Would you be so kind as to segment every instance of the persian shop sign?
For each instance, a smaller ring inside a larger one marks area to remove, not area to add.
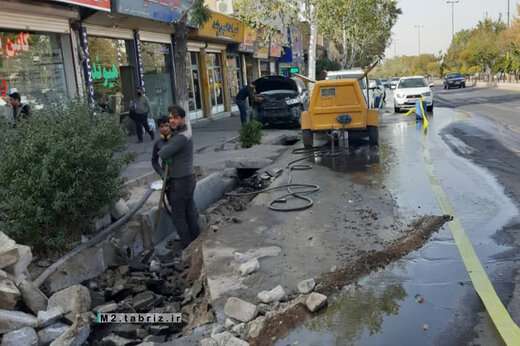
[[[110,11],[111,7],[111,3],[110,0],[54,0],[56,1],[87,7],[92,8],[103,11]]]
[[[197,35],[202,37],[223,39],[239,43],[243,41],[243,24],[238,20],[215,12],[211,12],[211,16],[209,20],[199,29]]]
[[[194,0],[112,0],[114,13],[115,12],[126,15],[146,18],[163,22],[172,23],[179,21],[186,11],[192,6]]]

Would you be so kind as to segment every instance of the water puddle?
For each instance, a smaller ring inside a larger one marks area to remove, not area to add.
[[[295,329],[274,344],[279,346],[286,345],[457,345],[466,344],[475,338],[474,328],[479,322],[484,310],[467,274],[456,246],[448,229],[444,227],[421,249],[390,265],[386,269],[367,276],[354,285],[346,287],[330,301],[329,306],[324,312]],[[379,154],[373,152],[367,147],[353,148],[343,157],[323,158],[321,163],[336,171],[351,174],[362,173],[369,180],[380,180],[397,199],[398,213],[407,219],[426,214],[441,214],[431,190],[431,185],[425,172],[421,144],[426,140],[435,168],[435,173],[443,188],[448,195],[499,295],[505,304],[511,291],[511,265],[518,255],[493,240],[493,236],[519,214],[517,208],[504,193],[503,189],[487,171],[453,154],[437,133],[450,122],[461,120],[455,112],[438,108],[427,135],[411,122],[398,122],[384,127],[381,132],[382,143]],[[501,345],[501,340],[494,335],[485,345]]]

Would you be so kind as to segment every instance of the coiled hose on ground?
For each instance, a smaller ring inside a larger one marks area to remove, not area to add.
[[[311,194],[320,190],[320,186],[316,184],[309,184],[293,183],[293,171],[303,171],[312,169],[312,164],[300,164],[300,162],[322,156],[335,156],[340,155],[342,151],[333,152],[327,147],[322,147],[302,148],[293,149],[292,153],[296,155],[305,155],[288,163],[286,167],[289,171],[288,178],[288,182],[285,184],[256,191],[241,193],[232,192],[225,195],[229,197],[240,197],[251,196],[285,189],[287,193],[277,197],[270,201],[268,208],[271,210],[281,212],[301,211],[312,207],[314,204],[314,200],[307,195]],[[292,198],[305,202],[303,204],[295,207],[280,207],[280,205],[287,205],[288,200]]]

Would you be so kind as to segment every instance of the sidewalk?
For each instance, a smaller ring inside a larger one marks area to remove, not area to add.
[[[520,91],[520,83],[499,82],[494,81],[496,82],[489,83],[485,82],[478,82],[476,83],[476,87],[481,88],[496,88],[505,90],[516,91]]]
[[[210,146],[221,144],[237,136],[240,128],[240,121],[239,117],[227,117],[214,120],[205,119],[192,124],[195,154]],[[153,173],[153,169],[150,162],[154,141],[150,140],[149,136],[144,134],[144,143],[138,143],[135,136],[128,137],[128,142],[126,150],[127,153],[133,153],[136,159],[128,165],[122,173],[122,177],[128,182]]]

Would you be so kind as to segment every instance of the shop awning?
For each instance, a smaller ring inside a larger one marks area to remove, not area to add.
[[[113,7],[112,5],[113,12],[125,15],[139,17],[169,23],[174,23],[179,21],[188,10],[192,7],[194,0],[173,0],[149,1],[119,0],[112,0]]]
[[[97,10],[110,12],[111,8],[111,1],[109,0],[53,0],[55,1],[75,5],[92,8]]]

